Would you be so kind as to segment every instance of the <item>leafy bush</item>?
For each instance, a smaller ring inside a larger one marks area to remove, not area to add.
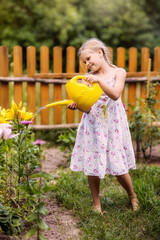
[[[18,211],[13,211],[13,209],[12,208],[7,206],[2,206],[4,205],[0,204],[0,226],[3,232],[8,235],[19,235],[21,233],[22,229],[22,220],[20,216],[16,213]]]
[[[133,111],[130,122],[130,128],[133,139],[136,141],[137,153],[137,159],[141,158],[140,157],[140,152],[142,151],[144,159],[149,160],[151,156],[152,152],[152,147],[157,144],[160,139],[160,132],[157,128],[153,126],[153,122],[159,120],[160,116],[159,111],[155,111],[155,105],[158,100],[156,100],[156,96],[157,96],[159,91],[156,91],[155,88],[160,83],[150,83],[150,86],[149,97],[144,99],[138,99],[139,101],[139,106],[137,106],[129,105],[129,106]],[[150,151],[147,153],[148,149]]]

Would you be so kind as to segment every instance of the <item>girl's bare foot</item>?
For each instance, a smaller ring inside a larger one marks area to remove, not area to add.
[[[101,206],[93,206],[94,212],[101,214],[102,214]]]
[[[130,197],[129,195],[130,202],[132,206],[133,210],[134,211],[138,211],[140,209],[139,202],[136,195],[131,195]]]

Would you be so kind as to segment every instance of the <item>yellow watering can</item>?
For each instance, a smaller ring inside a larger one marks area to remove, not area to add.
[[[62,105],[68,105],[74,102],[76,102],[79,109],[85,112],[87,112],[99,98],[102,94],[103,92],[102,90],[97,83],[93,83],[91,87],[86,85],[87,84],[79,83],[76,81],[79,79],[83,79],[87,78],[83,75],[79,75],[74,77],[66,83],[66,90],[68,94],[71,99],[69,100],[67,99],[60,101],[48,104],[42,107],[34,114],[32,119],[33,119],[35,115],[43,109],[47,108],[48,107]]]

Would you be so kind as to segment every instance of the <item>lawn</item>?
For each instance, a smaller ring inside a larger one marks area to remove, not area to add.
[[[160,239],[160,183],[159,179],[160,173],[160,167],[156,166],[138,165],[138,169],[130,171],[135,191],[141,204],[140,210],[136,212],[133,212],[129,203],[128,198],[125,192],[119,184],[114,176],[107,175],[101,182],[101,188],[100,193],[102,208],[104,212],[103,216],[93,212],[91,196],[88,186],[87,177],[82,173],[71,172],[69,169],[61,170],[60,174],[60,178],[57,179],[57,183],[55,187],[55,193],[57,201],[62,203],[68,209],[72,209],[74,214],[79,220],[78,226],[82,232],[82,239],[87,240],[89,239],[94,240],[141,240],[156,240]]]

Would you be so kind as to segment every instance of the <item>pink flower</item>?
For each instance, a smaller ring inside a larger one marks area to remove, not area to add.
[[[38,139],[32,143],[34,144],[32,145],[42,145],[46,143],[46,142],[40,139]]]
[[[9,139],[14,138],[19,135],[19,133],[17,134],[12,134],[12,128],[11,130],[12,126],[9,124],[0,124],[0,138],[3,138],[5,140]]]
[[[21,125],[22,124],[26,125],[33,124],[33,121],[27,121],[23,120],[25,121],[21,121]]]

